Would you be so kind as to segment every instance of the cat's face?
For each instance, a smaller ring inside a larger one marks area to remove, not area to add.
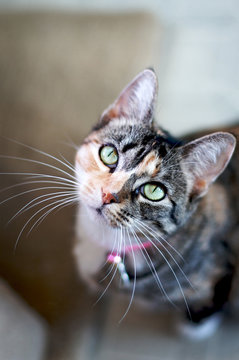
[[[79,197],[81,203],[92,218],[112,228],[127,227],[137,227],[142,223],[157,227],[158,231],[165,235],[171,234],[186,221],[195,208],[198,199],[205,194],[209,186],[223,170],[231,157],[236,142],[231,134],[217,133],[197,140],[184,146],[179,142],[175,141],[167,134],[154,125],[152,120],[157,89],[157,80],[155,74],[150,70],[145,70],[134,79],[120,95],[114,104],[109,107],[103,114],[100,121],[79,149],[76,158],[76,174],[79,180]]]

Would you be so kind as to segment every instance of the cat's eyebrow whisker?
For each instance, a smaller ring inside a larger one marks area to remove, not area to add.
[[[177,148],[177,145],[182,141],[180,141],[175,144],[174,145],[166,155],[163,160],[165,161],[164,164],[164,165],[168,164],[168,162],[173,160],[177,155],[181,157],[179,158],[182,159],[186,157],[187,157],[187,155],[183,155],[183,156],[178,152],[176,146]],[[175,149],[175,151],[172,155],[172,153]]]
[[[177,155],[180,157],[180,160],[188,156],[186,155],[182,155],[176,150],[171,156],[167,156],[171,153],[171,150],[175,150],[175,146],[178,144],[175,144],[174,146],[164,158],[163,160],[166,162],[164,163],[165,165],[169,163],[168,162],[173,160]]]
[[[170,169],[177,167],[178,169],[178,164],[174,164],[169,166],[165,169],[168,171]],[[187,161],[182,164],[186,165],[190,164],[194,164],[198,165],[198,163],[194,161]],[[180,160],[184,158],[182,157],[181,157]]]
[[[169,151],[165,157],[164,156],[164,160],[166,160],[165,164],[166,164],[171,160],[177,155],[177,151],[175,151],[175,148],[177,148],[177,146],[180,142],[181,144],[181,141],[178,141],[178,143],[177,141]]]
[[[161,281],[153,263],[146,249],[142,246],[143,244],[141,241],[133,228],[131,228],[132,233],[136,241],[140,246],[140,250],[146,262],[149,267],[150,271],[151,271],[153,276],[155,280],[157,285],[163,294],[173,307],[177,307],[176,306],[170,298],[165,290],[165,289]]]
[[[121,323],[128,313],[132,304],[135,292],[136,286],[136,280],[137,274],[136,261],[132,244],[130,237],[129,231],[127,227],[126,230],[127,234],[131,249],[132,257],[133,255],[134,271],[134,280],[133,285],[132,292],[131,296],[130,301],[126,310],[124,314],[120,320],[119,323]]]
[[[69,165],[69,169],[75,173],[76,169],[74,165],[71,163],[60,153],[61,154],[59,154],[64,161],[66,166],[67,163]]]
[[[19,242],[20,238],[23,233],[25,229],[32,219],[37,216],[40,212],[44,210],[48,207],[56,204],[57,203],[62,202],[63,200],[62,198],[61,200],[57,200],[57,201],[47,205],[35,212],[28,220],[24,225],[21,230],[18,236],[14,247],[14,251],[15,251]]]
[[[196,290],[195,288],[185,273],[182,268],[174,257],[171,253],[158,238],[153,235],[155,234],[151,234],[151,232],[143,225],[145,224],[140,223],[137,221],[139,225],[143,227],[148,233],[151,236],[159,243],[168,254],[174,262],[186,280],[191,287],[194,291]],[[168,245],[172,245],[164,239],[159,235],[163,241],[164,240]],[[185,260],[182,257],[183,261]],[[175,250],[177,249],[172,248]]]
[[[32,159],[24,158],[19,157],[15,156],[0,155],[0,158],[4,158],[9,159],[23,161],[28,162],[45,166],[60,172],[74,180],[74,181],[77,180],[76,177],[62,169],[55,166],[51,164],[50,164],[40,161]],[[64,164],[63,162],[59,160],[60,162]],[[67,167],[69,167],[68,164]]]
[[[19,210],[17,212],[14,216],[11,217],[7,224],[9,224],[19,215],[20,215],[34,207],[41,204],[43,202],[49,201],[55,198],[61,197],[64,196],[70,196],[75,194],[72,192],[63,192],[57,191],[59,192],[44,194],[39,196],[31,200],[26,204]],[[38,200],[43,198],[47,198],[43,200],[45,201],[37,201]],[[35,202],[36,200],[37,202]]]
[[[59,163],[69,168],[69,166],[61,160],[54,156],[50,154],[36,148],[25,144],[13,139],[7,138],[7,140],[22,146],[26,148],[34,151],[42,155],[54,160]],[[67,174],[70,176],[73,176],[69,174]],[[58,170],[60,170],[59,167]],[[63,169],[62,171],[64,171]]]
[[[146,239],[147,238],[149,242],[153,245],[163,258],[164,260],[167,264],[172,273],[173,274],[178,285],[181,293],[183,297],[187,310],[190,316],[190,311],[188,303],[183,290],[180,282],[174,270],[166,257],[163,253],[154,243],[136,224],[135,227],[144,235]]]
[[[80,147],[76,145],[71,138],[67,136],[68,140],[69,141],[64,140],[66,141],[61,141],[61,143],[67,146],[76,150],[80,149],[78,148]]]

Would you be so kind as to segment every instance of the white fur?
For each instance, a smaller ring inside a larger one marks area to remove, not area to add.
[[[106,245],[110,238],[112,241],[112,247],[113,245],[113,240],[115,235],[113,230],[96,220],[96,216],[93,220],[93,214],[94,213],[90,214],[90,209],[82,205],[81,206],[78,211],[77,218],[76,230],[77,242],[74,251],[79,271],[83,279],[87,281],[95,274],[99,271],[101,266],[103,265],[106,260],[107,247]]]
[[[204,320],[199,324],[196,324],[188,322],[189,323],[180,323],[179,328],[180,333],[189,339],[199,341],[204,340],[213,335],[216,331],[221,323],[222,319],[222,315],[220,314],[216,314]]]

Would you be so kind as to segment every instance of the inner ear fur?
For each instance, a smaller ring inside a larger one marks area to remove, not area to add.
[[[185,145],[181,148],[182,156],[181,164],[187,173],[189,180],[190,191],[191,197],[201,197],[206,193],[210,184],[214,182],[223,171],[224,171],[230,160],[234,151],[236,144],[236,139],[232,134],[225,132],[218,132],[202,137]]]

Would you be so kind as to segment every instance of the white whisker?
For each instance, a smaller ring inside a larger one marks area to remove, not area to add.
[[[36,178],[40,177],[45,178],[57,179],[61,181],[67,182],[73,184],[77,186],[79,186],[79,183],[70,179],[57,176],[53,175],[49,175],[40,173],[22,172],[0,172],[0,175],[12,175],[25,176],[29,176],[32,178]]]
[[[136,261],[132,244],[129,233],[128,228],[126,228],[127,233],[129,242],[131,247],[131,252],[133,257],[134,269],[134,279],[130,301],[126,310],[124,314],[120,320],[119,323],[121,323],[128,313],[132,304],[135,292],[136,286],[136,278],[137,274]]]
[[[118,232],[117,230],[114,242],[112,249],[110,253],[107,257],[107,259],[103,265],[101,266],[101,270],[108,262],[108,257],[112,256],[114,251],[115,251],[115,245],[117,241],[117,249],[118,247],[119,242],[118,239]],[[99,281],[100,283],[106,280],[106,279],[110,274],[112,271],[114,267],[114,263],[112,263],[109,270],[104,277],[104,278]]]
[[[163,248],[168,254],[174,262],[182,274],[193,290],[195,290],[194,286],[192,284],[183,270],[177,261],[170,252],[159,239],[154,236],[154,234],[151,234],[147,228],[141,222],[137,221],[137,223],[145,229],[145,231],[147,231],[149,235],[153,237]],[[170,244],[165,240],[168,245]],[[177,250],[173,248],[175,251]],[[161,237],[160,234],[159,236]],[[163,237],[162,239],[164,240]]]
[[[23,233],[25,229],[32,219],[36,216],[42,211],[48,207],[56,204],[57,203],[62,202],[62,198],[61,200],[57,200],[57,201],[47,205],[40,209],[31,216],[22,228],[18,236],[14,247],[14,251],[16,251],[17,246],[21,236]]]
[[[58,211],[67,206],[76,202],[77,200],[77,198],[74,198],[74,197],[70,199],[69,198],[65,200],[63,198],[61,203],[55,206],[49,210],[48,210],[43,214],[40,216],[38,220],[34,223],[30,229],[27,234],[28,237],[34,228],[39,226],[50,213],[57,209]],[[52,203],[51,205],[53,205]]]
[[[140,248],[140,250],[146,262],[149,267],[150,271],[151,271],[154,278],[159,288],[170,303],[173,307],[177,307],[176,306],[170,298],[166,292],[157,272],[151,259],[147,251],[144,247]],[[133,228],[131,228],[132,233],[137,243],[142,246],[142,243],[138,236]]]
[[[74,165],[71,163],[60,153],[61,154],[59,154],[64,161],[66,166],[66,164],[70,165],[68,166],[70,170],[71,170],[74,174],[76,170]]]
[[[13,199],[26,194],[37,191],[44,190],[55,189],[64,190],[68,190],[69,192],[69,188],[64,186],[50,186],[46,187],[42,187],[31,189],[25,191],[14,195],[0,202],[0,205],[5,203]]]
[[[144,229],[147,230],[151,235],[151,232],[155,234],[155,235],[160,237],[176,254],[180,257],[183,262],[185,262],[185,260],[182,255],[183,254],[181,254],[177,251],[178,250],[174,248],[173,245],[168,242],[163,236],[158,234],[154,229],[150,228],[147,224],[143,223],[141,222],[143,221],[140,221],[136,219],[134,220],[140,224],[138,225],[140,225],[146,228]],[[160,240],[158,239],[153,235],[152,235],[157,241],[158,242],[161,244],[162,244]]]
[[[109,282],[103,292],[97,300],[94,305],[95,306],[102,298],[103,297],[110,286],[114,279],[117,271],[118,270],[118,266],[116,263],[115,268],[115,270]],[[117,255],[119,255],[121,253],[122,239],[121,237],[120,241],[120,245],[119,243],[120,250],[118,247],[117,251]]]
[[[187,300],[183,291],[182,287],[178,278],[174,270],[164,254],[163,253],[154,243],[137,225],[134,226],[149,240],[149,241],[157,250],[163,258],[165,262],[166,262],[174,276],[184,300],[188,313],[190,314],[190,310],[188,305]]]
[[[26,204],[13,216],[11,218],[8,222],[7,224],[11,223],[18,215],[22,214],[26,211],[27,211],[36,206],[42,204],[40,203],[45,202],[51,200],[55,198],[74,194],[74,192],[63,192],[57,191],[59,192],[44,194],[39,196],[33,199]],[[42,201],[38,202],[37,200],[44,198],[46,197],[47,198]],[[34,201],[37,201],[35,204]],[[30,205],[32,206],[29,206]]]
[[[5,192],[12,189],[25,185],[39,184],[42,183],[53,184],[62,185],[69,188],[76,189],[76,186],[74,185],[69,184],[61,181],[45,180],[36,180],[32,181],[26,181],[12,185],[0,190],[0,194],[1,192]]]

